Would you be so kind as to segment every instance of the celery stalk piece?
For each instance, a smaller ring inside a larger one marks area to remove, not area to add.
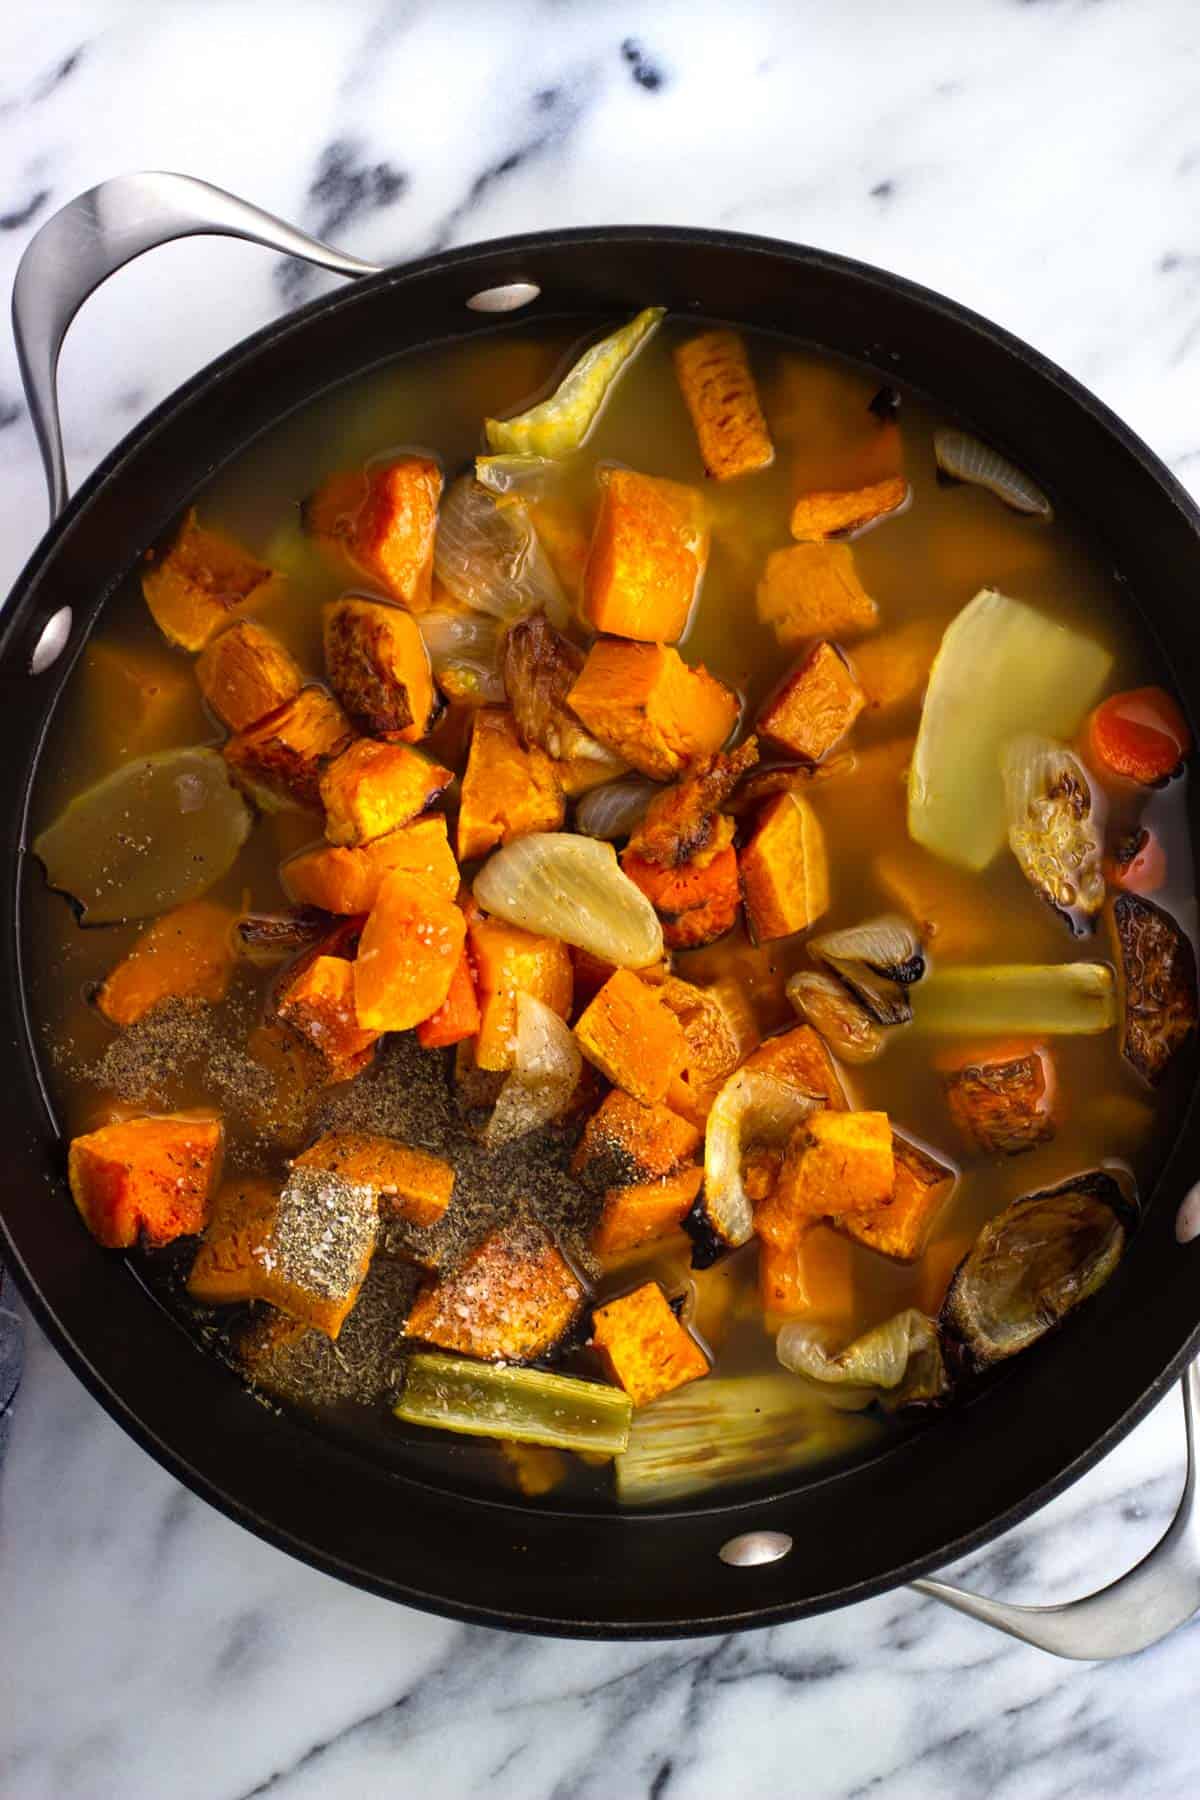
[[[602,406],[610,388],[663,318],[666,308],[650,306],[636,315],[630,322],[584,352],[551,396],[520,415],[505,420],[487,419],[484,427],[491,452],[555,458],[569,455],[581,447]]]
[[[913,989],[914,1030],[945,1035],[1029,1032],[1057,1035],[1094,1035],[1114,1027],[1119,1012],[1113,970],[1106,964],[1074,962],[1045,965],[954,966],[935,971]]]
[[[424,1352],[408,1358],[402,1394],[393,1411],[404,1422],[465,1434],[609,1455],[623,1452],[628,1441],[633,1404],[621,1389],[529,1368],[492,1364]]]
[[[873,1426],[857,1416],[834,1411],[802,1378],[785,1373],[705,1380],[670,1393],[635,1415],[628,1450],[615,1463],[618,1498],[624,1504],[637,1506],[701,1495],[726,1483],[759,1479],[855,1449],[872,1434]]]
[[[908,828],[913,839],[947,860],[976,871],[987,867],[1006,840],[1006,814],[1000,758],[1009,739],[1030,731],[1061,739],[1072,738],[1106,681],[1113,659],[1103,647],[1024,603],[984,588],[964,608],[947,628],[931,672],[909,775]]]

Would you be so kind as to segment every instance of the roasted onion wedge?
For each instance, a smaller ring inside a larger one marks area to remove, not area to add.
[[[949,1387],[936,1325],[922,1313],[909,1307],[836,1350],[837,1329],[808,1320],[797,1320],[783,1327],[777,1341],[777,1358],[786,1369],[818,1385],[826,1401],[840,1410],[858,1411],[877,1401],[890,1410],[906,1405],[933,1402],[945,1397]]]
[[[912,1018],[912,1008],[905,990],[925,974],[925,958],[916,929],[898,915],[886,915],[852,928],[823,934],[809,941],[809,950],[841,979],[878,1023],[885,1026],[903,1023]]]

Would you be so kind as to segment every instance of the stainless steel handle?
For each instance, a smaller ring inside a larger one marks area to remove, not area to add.
[[[69,202],[39,229],[22,255],[14,283],[12,314],[21,377],[44,464],[52,519],[65,507],[68,493],[57,393],[57,367],[62,344],[72,320],[86,298],[119,268],[158,245],[192,235],[222,235],[250,241],[350,277],[378,273],[377,266],[343,253],[299,231],[277,217],[204,181],[170,172],[141,172],[114,177]]]
[[[1110,1660],[1140,1651],[1162,1639],[1200,1611],[1200,1518],[1195,1509],[1197,1427],[1200,1423],[1200,1364],[1191,1363],[1181,1382],[1187,1449],[1186,1477],[1176,1517],[1160,1542],[1128,1573],[1091,1596],[1054,1606],[1017,1605],[983,1597],[935,1580],[917,1580],[912,1588],[1003,1632],[1062,1657],[1079,1660]]]

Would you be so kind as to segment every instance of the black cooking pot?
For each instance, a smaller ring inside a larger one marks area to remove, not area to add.
[[[1043,1504],[1117,1443],[1181,1372],[1196,1347],[1200,1306],[1192,1255],[1175,1244],[1173,1218],[1200,1158],[1194,1105],[1188,1109],[1134,1250],[1075,1324],[1021,1360],[984,1397],[856,1466],[797,1479],[783,1491],[649,1515],[553,1510],[468,1496],[388,1468],[289,1417],[271,1416],[161,1308],[126,1260],[98,1248],[77,1218],[64,1181],[65,1150],[39,1071],[38,1039],[26,1009],[20,908],[41,891],[27,869],[26,803],[60,691],[74,657],[122,577],[221,464],[291,409],[404,350],[496,329],[496,311],[522,305],[545,320],[622,314],[655,302],[845,354],[923,391],[1013,456],[1104,545],[1192,714],[1200,689],[1200,516],[1167,469],[1095,398],[1028,347],[961,307],[894,276],[817,250],[727,233],[644,227],[550,232],[459,250],[374,274],[217,191],[176,176],[140,176],[105,184],[44,226],[21,265],[15,307],[27,386],[56,501],[64,499],[52,373],[61,336],[80,301],[111,269],[165,238],[214,229],[306,256],[361,279],[261,331],[199,374],[124,438],[55,521],[18,581],[0,621],[0,759],[9,771],[0,895],[1,1016],[10,1058],[0,1108],[9,1171],[2,1204],[4,1255],[41,1324],[94,1395],[167,1469],[235,1519],[318,1567],[397,1600],[491,1624],[573,1634],[653,1636],[765,1625],[848,1603],[915,1578],[981,1544]],[[1105,1654],[1098,1625],[1081,1653]]]

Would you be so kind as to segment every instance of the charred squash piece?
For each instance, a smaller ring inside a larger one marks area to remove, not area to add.
[[[678,1021],[659,999],[656,991],[628,970],[617,970],[597,995],[575,1025],[575,1037],[584,1055],[602,1074],[633,1097],[648,1104],[661,1102],[686,1061],[686,1044]]]
[[[207,645],[196,661],[196,674],[205,702],[223,723],[234,732],[253,726],[298,695],[305,681],[300,667],[274,632],[249,619],[229,627]]]
[[[956,1171],[897,1134],[892,1135],[895,1175],[892,1198],[875,1209],[835,1214],[834,1224],[846,1234],[881,1255],[902,1263],[914,1263],[921,1259],[938,1216],[955,1188]]]
[[[570,704],[597,740],[651,779],[670,780],[691,761],[718,751],[738,720],[738,701],[734,694],[701,666],[689,667],[672,647],[662,644],[634,644],[604,638],[593,645],[581,673],[569,695]]]
[[[824,837],[817,814],[804,795],[786,791],[765,802],[751,838],[738,857],[748,921],[757,944],[793,934],[810,926],[827,910],[830,900],[828,866]]]
[[[584,576],[582,610],[593,630],[648,643],[671,644],[683,634],[706,567],[709,539],[703,499],[697,489],[627,469],[612,469],[607,475]]]
[[[1141,1076],[1153,1085],[1160,1081],[1173,1058],[1195,1031],[1197,1022],[1197,978],[1195,954],[1189,940],[1169,913],[1143,897],[1129,892],[1117,895],[1112,910],[1123,988],[1122,1053]]]
[[[323,770],[354,738],[353,728],[337,702],[320,687],[306,687],[279,710],[229,738],[222,750],[233,778],[267,812],[291,806],[319,810],[321,803],[320,783]]]
[[[679,1322],[658,1283],[651,1282],[594,1310],[592,1342],[612,1379],[628,1393],[635,1407],[643,1406],[685,1384],[709,1374],[709,1362],[697,1342]]]
[[[759,1249],[760,1294],[764,1311],[778,1318],[805,1315],[838,1322],[850,1319],[854,1315],[856,1296],[853,1266],[853,1250],[848,1240],[820,1223],[805,1230],[797,1239],[782,1249],[764,1238]]]
[[[434,541],[442,483],[440,469],[429,459],[412,456],[366,469],[333,474],[305,504],[304,517],[306,529],[369,576],[387,594],[418,612],[431,604]]]
[[[803,541],[822,540],[840,533],[855,531],[904,507],[910,492],[907,481],[901,476],[891,476],[881,481],[857,488],[810,491],[800,496],[794,504],[791,516],[792,537]]]
[[[234,916],[230,909],[205,899],[179,906],[155,921],[143,931],[126,957],[109,974],[96,996],[99,1009],[112,1024],[123,1027],[134,1023],[162,1001],[169,998],[193,998],[218,1003],[227,993],[234,966],[233,932]]]
[[[851,665],[870,714],[885,714],[919,702],[924,691],[932,664],[942,638],[943,626],[935,620],[919,619],[857,645],[851,655]]]
[[[390,874],[401,870],[422,880],[444,898],[453,900],[459,889],[459,869],[448,841],[446,820],[441,814],[419,819],[358,848],[328,847],[304,851],[282,864],[279,876],[287,893],[297,902],[343,916],[369,912],[375,903],[383,880]]]
[[[277,1018],[309,1042],[325,1058],[335,1080],[358,1073],[372,1057],[380,1031],[361,1025],[355,1007],[355,966],[337,955],[318,955],[301,967],[276,998]]]
[[[772,626],[780,643],[789,648],[815,637],[843,639],[867,633],[877,624],[878,609],[858,579],[852,550],[847,544],[801,543],[770,553],[756,594],[759,620]]]
[[[950,1113],[961,1130],[981,1149],[990,1153],[1016,1154],[1053,1139],[1056,1130],[1052,1114],[1053,1072],[1047,1051],[1035,1048],[1009,1056],[972,1063],[945,1073],[943,1077]]]
[[[698,1165],[691,1165],[652,1181],[611,1188],[605,1193],[600,1217],[591,1240],[593,1251],[602,1258],[619,1256],[679,1232],[699,1193],[704,1171]]]
[[[679,1021],[686,1044],[685,1065],[666,1093],[667,1104],[701,1129],[720,1087],[760,1042],[753,1014],[743,991],[732,978],[722,978],[705,989],[670,975],[657,989],[661,1001]]]
[[[223,1147],[223,1127],[217,1118],[182,1114],[133,1116],[72,1140],[69,1153],[69,1182],[76,1207],[94,1237],[107,1248],[128,1248],[138,1242],[157,1247],[202,1230],[208,1218],[212,1191],[218,1178]]]
[[[191,652],[201,650],[238,612],[265,599],[274,573],[223,532],[200,526],[194,510],[189,512],[167,552],[152,559],[142,574],[143,593],[151,613],[163,634],[172,642]]]
[[[474,1038],[480,1030],[481,1018],[472,959],[469,948],[465,944],[454,971],[446,999],[438,1009],[416,1027],[418,1039],[424,1048],[443,1048]]]
[[[339,1177],[346,1182],[367,1187],[375,1194],[380,1212],[424,1227],[441,1220],[452,1198],[456,1173],[451,1165],[430,1154],[404,1146],[389,1137],[355,1132],[334,1132],[320,1138],[293,1161],[293,1168],[320,1170]]]
[[[522,743],[542,751],[554,761],[557,774],[567,794],[581,793],[623,772],[626,765],[588,733],[568,702],[568,696],[584,664],[584,653],[551,626],[543,614],[538,613],[517,621],[505,635],[503,669],[504,687]]]
[[[865,704],[864,694],[841,655],[831,643],[825,641],[817,643],[760,712],[757,729],[764,737],[784,751],[810,762],[820,762],[850,729]]]
[[[421,1289],[407,1318],[407,1335],[438,1347],[485,1360],[523,1363],[542,1359],[566,1337],[581,1311],[584,1295],[579,1279],[541,1228],[520,1224],[494,1231],[455,1272],[429,1281]]]
[[[626,850],[621,860],[624,872],[650,900],[662,922],[664,944],[670,949],[691,949],[711,944],[726,934],[734,925],[742,901],[737,856],[731,845],[711,857],[703,852],[692,861],[673,867],[662,867]]]
[[[406,745],[362,738],[355,741],[329,764],[319,779],[319,795],[326,812],[326,836],[332,844],[357,848],[408,824],[447,789],[453,774]]]
[[[568,949],[559,940],[536,935],[492,918],[472,917],[468,929],[469,945],[475,966],[481,1019],[474,1060],[482,1071],[509,1070],[514,1064],[517,1023],[517,994],[524,992],[541,1001],[565,1020],[570,1014],[573,990],[573,967]]]
[[[477,711],[463,783],[457,831],[457,853],[461,863],[480,858],[497,846],[534,831],[554,831],[562,824],[565,813],[563,790],[550,758],[538,747],[523,748],[512,714],[506,708],[484,707]]]
[[[693,337],[676,349],[674,359],[679,384],[692,419],[706,472],[716,480],[728,480],[770,466],[775,451],[765,422],[743,338],[731,330],[712,330]]]
[[[802,1092],[821,1098],[829,1110],[846,1110],[846,1100],[833,1059],[820,1036],[811,1026],[801,1025],[767,1040],[745,1060],[747,1069],[768,1074]]]
[[[701,1140],[701,1130],[662,1104],[644,1104],[619,1088],[612,1088],[587,1124],[571,1165],[573,1173],[594,1192],[637,1183],[650,1183],[672,1174],[694,1154]]]
[[[353,970],[356,1013],[359,1025],[377,1032],[408,1030],[429,1018],[445,1003],[464,948],[467,927],[460,908],[413,876],[398,870],[385,878],[361,936]]]
[[[788,1248],[811,1222],[875,1211],[891,1201],[896,1181],[891,1128],[885,1113],[821,1110],[800,1125],[791,1137],[774,1190],[755,1210],[755,1229],[778,1248]]]
[[[752,736],[729,755],[717,754],[698,760],[679,781],[652,797],[644,814],[629,836],[627,853],[664,867],[673,867],[691,861],[704,851],[718,851],[726,846],[717,840],[720,811],[737,785],[758,760],[757,740]]]
[[[427,734],[435,709],[436,697],[429,654],[413,614],[404,607],[348,596],[326,605],[323,617],[324,656],[329,682],[350,717],[363,733],[387,740],[414,743]]]

